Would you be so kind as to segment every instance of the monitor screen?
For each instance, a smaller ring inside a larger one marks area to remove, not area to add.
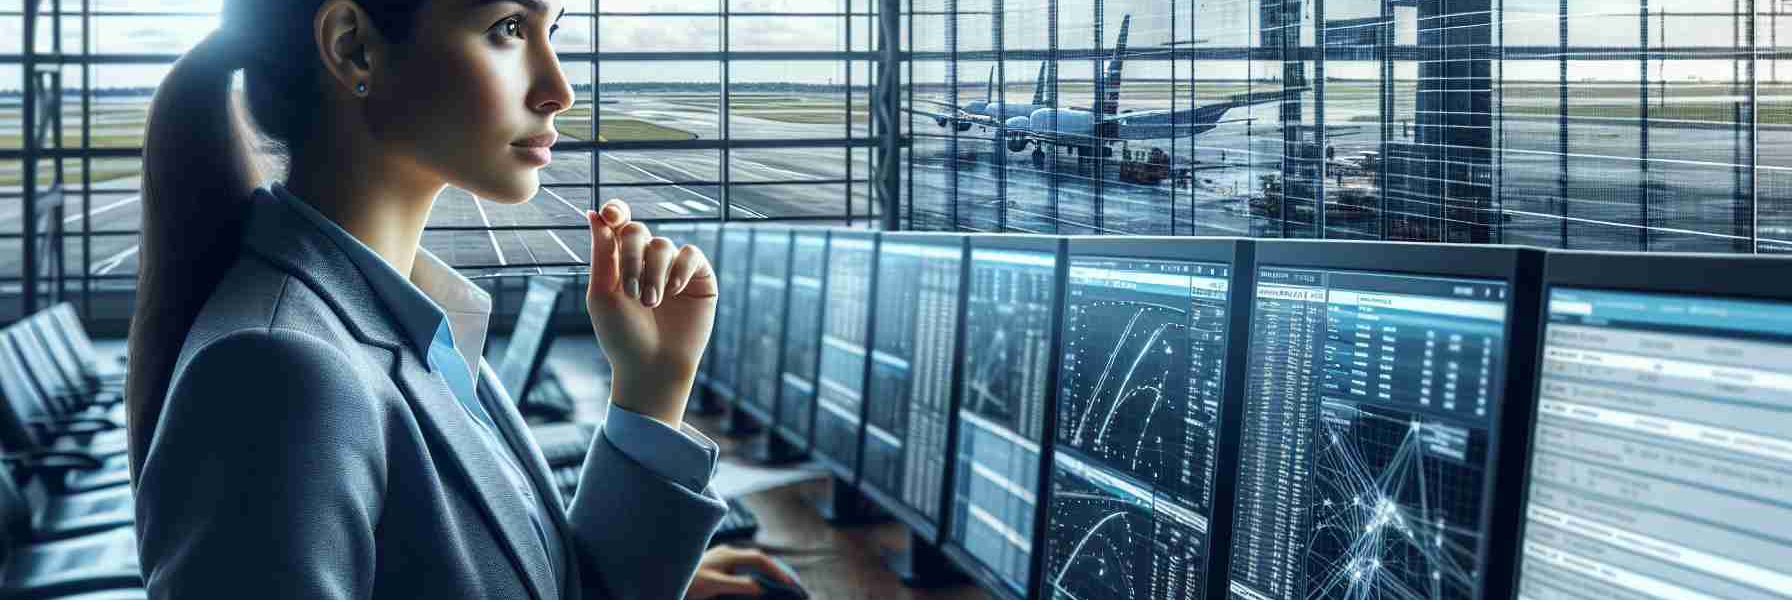
[[[1491,492],[1494,427],[1503,393],[1507,347],[1508,287],[1504,280],[1452,278],[1374,272],[1259,266],[1251,324],[1232,549],[1230,597],[1247,600],[1302,600],[1315,597],[1388,598],[1393,597],[1476,598],[1485,567]]]
[[[791,261],[788,294],[781,385],[776,414],[776,431],[788,441],[801,447],[809,443],[816,388],[815,380],[819,357],[823,308],[823,283],[825,279],[828,235],[826,231],[799,231],[795,235]]]
[[[1553,286],[1548,294],[1530,472],[1521,542],[1520,599],[1676,598],[1760,600],[1792,598],[1792,440],[1792,303]]]
[[[850,476],[857,473],[861,430],[861,404],[864,388],[874,263],[877,249],[877,241],[873,236],[836,233],[830,236],[826,283],[824,324],[820,348],[813,453],[825,461],[831,461],[836,472]]]
[[[739,406],[766,423],[771,421],[779,385],[780,360],[782,356],[790,235],[787,229],[759,229],[754,234],[747,304],[751,314],[745,314],[742,350],[740,362]]]
[[[719,244],[717,237],[720,231],[719,224],[712,222],[703,222],[691,225],[684,242],[701,250],[712,265],[712,269],[718,268]],[[705,346],[704,353],[701,358],[695,381],[699,385],[693,386],[692,397],[696,398],[707,385],[709,374],[714,364],[715,336],[712,328],[710,343]]]
[[[877,267],[879,286],[874,327],[862,469],[866,488],[888,497],[920,519],[911,524],[927,538],[937,534],[926,530],[938,525],[946,470],[948,415],[954,382],[963,238],[926,242],[886,235],[880,250]]]
[[[751,271],[752,230],[742,226],[729,226],[723,230],[720,244],[718,281],[719,287],[718,305],[711,338],[713,349],[711,357],[713,364],[709,370],[711,388],[730,400],[734,399],[739,381],[740,358]]]
[[[1046,597],[1064,599],[1109,598],[1203,598],[1216,459],[1215,437],[1220,415],[1231,308],[1227,303],[1232,269],[1228,264],[1166,260],[1075,256],[1070,259],[1063,323],[1062,349],[1042,584]]]
[[[549,324],[566,283],[560,278],[539,276],[529,278],[524,299],[504,353],[496,369],[500,382],[513,399],[520,402],[524,399],[531,379],[545,357],[548,343]]]
[[[965,347],[957,423],[958,437],[948,541],[968,554],[1014,594],[1023,596],[1028,586],[1039,491],[1039,464],[1050,392],[1057,290],[1057,256],[1055,252],[973,247],[965,309]]]

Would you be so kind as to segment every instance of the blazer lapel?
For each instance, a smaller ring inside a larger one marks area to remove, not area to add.
[[[517,456],[521,458],[528,475],[540,494],[559,500],[558,488],[551,474],[551,470],[539,448],[523,434],[529,428],[515,407],[515,403],[497,379],[494,372],[482,362],[480,373],[480,398],[503,432],[506,442]],[[573,553],[574,543],[570,526],[564,511],[565,502],[551,506],[550,518],[567,551],[567,564],[574,564]]]
[[[434,446],[441,447],[472,489],[472,497],[489,523],[503,538],[503,550],[524,577],[533,597],[542,600],[551,600],[559,597],[557,586],[549,576],[554,570],[545,562],[546,552],[538,541],[526,509],[525,499],[519,496],[502,471],[501,457],[490,456],[489,448],[479,440],[478,424],[458,405],[446,383],[439,377],[429,373],[419,359],[409,352],[401,352],[394,378],[404,389]]]
[[[391,351],[397,358],[390,375],[404,393],[437,455],[447,457],[465,480],[488,525],[498,533],[503,550],[536,600],[558,600],[560,594],[550,577],[544,550],[536,537],[523,501],[502,473],[499,461],[478,438],[477,425],[460,407],[443,379],[428,372],[418,356],[404,343],[392,316],[347,255],[302,215],[296,213],[265,188],[255,192],[255,207],[244,237],[244,248],[301,280],[324,300],[347,328],[359,341]]]

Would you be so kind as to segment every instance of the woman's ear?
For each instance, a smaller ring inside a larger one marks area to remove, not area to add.
[[[354,0],[327,0],[316,13],[314,25],[315,46],[335,88],[356,96],[365,96],[374,86],[375,66],[381,63],[379,53],[383,45],[383,39],[364,10]]]

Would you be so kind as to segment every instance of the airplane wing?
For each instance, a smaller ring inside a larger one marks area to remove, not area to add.
[[[1307,88],[1300,87],[1235,95],[1225,101],[1188,109],[1163,109],[1131,112],[1103,117],[1102,122],[1112,139],[1133,140],[1174,138],[1197,134],[1211,129],[1223,122],[1222,118],[1231,109],[1298,98]]]

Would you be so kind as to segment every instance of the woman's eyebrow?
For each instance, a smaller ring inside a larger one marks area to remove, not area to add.
[[[474,0],[473,7],[478,8],[493,4],[508,3],[512,3],[521,5],[529,10],[540,13],[544,13],[548,11],[548,4],[543,0]],[[565,15],[566,9],[563,7],[555,19],[557,20]]]

